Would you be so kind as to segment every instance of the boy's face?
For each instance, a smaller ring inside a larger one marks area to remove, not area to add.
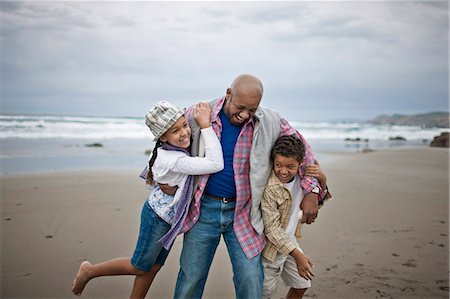
[[[191,130],[184,116],[182,116],[159,138],[163,142],[167,142],[172,145],[182,148],[188,148],[190,144],[190,140]]]
[[[277,154],[275,154],[274,159],[274,164],[273,168],[276,175],[282,183],[287,183],[291,181],[295,176],[298,172],[300,165],[300,163],[293,157],[285,157],[281,155]]]

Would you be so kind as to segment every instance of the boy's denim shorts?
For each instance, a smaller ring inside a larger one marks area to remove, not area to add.
[[[163,266],[169,253],[169,251],[163,248],[163,246],[156,242],[166,233],[167,233],[171,226],[157,215],[150,206],[146,200],[142,209],[139,235],[135,250],[131,260],[132,265],[138,269],[145,272],[149,272],[154,264]]]

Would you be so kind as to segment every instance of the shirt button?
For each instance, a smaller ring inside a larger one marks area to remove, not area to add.
[[[197,217],[192,218],[195,220],[197,220]]]

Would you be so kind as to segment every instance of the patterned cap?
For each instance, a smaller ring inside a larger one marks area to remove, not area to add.
[[[177,120],[183,115],[181,111],[175,106],[168,102],[164,101],[159,101],[146,115],[146,124],[149,128],[151,132],[154,136],[154,141],[157,141]]]

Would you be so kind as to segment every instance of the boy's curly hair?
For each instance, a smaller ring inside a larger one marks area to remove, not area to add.
[[[271,152],[271,158],[273,162],[276,153],[284,157],[293,157],[301,164],[304,158],[305,154],[305,148],[303,142],[299,138],[294,135],[285,135],[280,137],[276,140]]]

